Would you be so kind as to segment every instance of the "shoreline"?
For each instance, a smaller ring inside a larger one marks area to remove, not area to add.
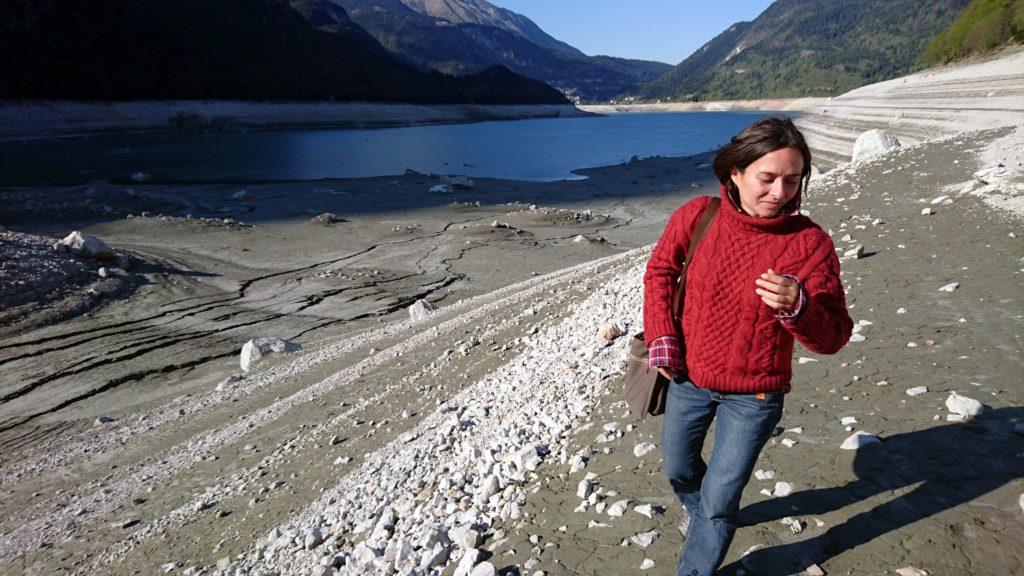
[[[142,101],[120,102],[32,101],[0,101],[0,142],[126,134],[221,131],[354,129],[385,128],[443,124],[457,124],[504,120],[587,117],[595,115],[571,105],[527,105],[421,104],[355,102],[300,102],[290,103],[235,101]]]
[[[677,102],[655,103],[578,105],[580,109],[590,112],[601,114],[648,112],[734,111],[805,111],[827,102],[827,98],[802,97],[795,98],[736,100],[697,102]]]

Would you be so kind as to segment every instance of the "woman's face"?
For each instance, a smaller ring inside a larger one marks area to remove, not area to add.
[[[734,167],[731,172],[731,179],[738,189],[741,208],[749,215],[759,217],[774,217],[797,193],[803,168],[803,157],[797,148],[783,148],[767,154],[759,158],[742,171]]]

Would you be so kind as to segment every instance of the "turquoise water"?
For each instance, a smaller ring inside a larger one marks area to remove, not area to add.
[[[634,156],[686,156],[717,148],[765,112],[682,112],[678,113],[630,113],[598,117],[543,119],[359,130],[313,130],[181,135],[173,134],[129,135],[66,139],[0,145],[0,184],[73,184],[99,179],[124,179],[139,171],[152,175],[152,182],[239,182],[265,180],[309,180],[338,177],[365,177],[401,174],[408,168],[420,171],[540,181],[578,178],[571,170],[622,163]]]

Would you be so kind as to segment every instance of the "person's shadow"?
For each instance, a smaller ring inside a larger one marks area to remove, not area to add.
[[[924,430],[883,437],[881,443],[859,448],[852,466],[858,479],[841,486],[806,490],[747,506],[740,513],[741,525],[750,525],[790,516],[805,518],[850,506],[874,496],[889,492],[901,494],[884,503],[854,515],[844,522],[830,527],[822,534],[805,540],[754,550],[743,559],[724,566],[719,574],[735,574],[741,569],[747,573],[773,575],[800,573],[812,563],[822,564],[830,558],[868,542],[880,536],[964,503],[974,500],[1024,475],[1024,438],[1015,433],[1014,426],[1024,421],[1024,407],[990,409],[969,422],[944,424]],[[983,573],[1000,573],[999,560]]]

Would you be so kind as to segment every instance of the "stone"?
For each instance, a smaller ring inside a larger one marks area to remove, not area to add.
[[[441,175],[441,180],[442,184],[447,185],[453,188],[471,189],[475,185],[473,180],[467,176],[459,175]]]
[[[928,392],[928,388],[925,386],[916,386],[906,390],[906,394],[913,397],[917,396],[924,393]]]
[[[798,442],[797,440],[789,438],[784,438],[786,439],[781,440],[781,443],[787,447],[791,448],[797,444]]]
[[[856,450],[866,446],[876,444],[881,446],[881,440],[875,435],[862,431],[857,431],[851,435],[841,444],[840,448],[846,450]]]
[[[455,570],[453,576],[470,576],[474,567],[476,564],[481,551],[475,548],[470,548],[464,553]]]
[[[664,509],[660,507],[649,504],[645,504],[634,507],[634,511],[646,517],[651,518],[658,516],[664,513]]]
[[[243,345],[240,357],[240,366],[243,371],[248,371],[254,367],[263,358],[272,353],[284,353],[297,351],[302,347],[298,344],[273,337],[260,337],[248,341]]]
[[[953,292],[960,288],[960,283],[955,282],[942,286],[939,291],[949,292]]]
[[[593,491],[594,484],[588,479],[582,479],[578,484],[577,492],[577,496],[583,499],[588,498]]]
[[[329,224],[346,221],[343,218],[339,217],[332,213],[328,212],[324,212],[312,218],[310,221],[323,224]]]
[[[645,559],[641,562],[640,566],[640,570],[647,570],[654,567],[655,566],[655,562],[653,560],[649,559]]]
[[[410,317],[413,321],[421,321],[438,309],[433,303],[423,299],[417,299],[408,309]]]
[[[860,135],[855,142],[853,152],[852,161],[854,164],[871,157],[883,155],[901,148],[901,145],[898,139],[883,131],[878,129],[873,129],[865,132]]]
[[[913,566],[908,566],[895,570],[896,574],[900,576],[928,576],[929,573],[927,571],[917,568]]]
[[[617,324],[613,322],[608,322],[601,326],[598,331],[596,336],[598,340],[613,340],[623,334],[623,329]]]
[[[642,548],[647,548],[661,535],[656,531],[650,531],[648,532],[640,533],[636,534],[630,538],[630,541]]]
[[[774,490],[772,493],[773,496],[778,497],[783,497],[788,495],[793,492],[794,488],[789,482],[780,481],[776,482]]]
[[[628,509],[629,503],[629,499],[624,499],[616,502],[607,507],[607,515],[614,517],[621,517]]]
[[[78,256],[96,259],[109,259],[115,257],[115,252],[104,242],[92,234],[77,231],[73,231],[59,241],[54,244],[54,249],[59,252],[72,254]]]
[[[774,479],[775,475],[775,471],[771,470],[765,470],[759,469],[754,472],[756,480],[767,480]]]
[[[514,461],[517,468],[521,471],[534,471],[543,460],[539,455],[535,446],[529,445],[522,448],[514,454]]]
[[[643,442],[636,445],[633,450],[634,455],[639,458],[644,456],[652,451],[656,449],[656,445],[652,443],[647,442]]]
[[[863,245],[858,245],[846,251],[845,250],[843,256],[847,259],[858,259],[863,257],[864,253],[864,249]]]
[[[324,542],[323,536],[319,528],[313,528],[306,531],[304,538],[304,546],[306,550],[312,550]]]
[[[853,416],[846,416],[841,418],[841,424],[844,426],[848,426],[859,423],[858,422],[857,418]]]
[[[106,267],[100,267],[97,272],[98,275],[103,278],[106,278],[112,275],[108,270]]]
[[[960,395],[954,391],[950,393],[950,396],[946,399],[945,404],[947,408],[951,413],[963,416],[968,419],[972,418],[979,415],[984,411],[985,407],[982,403],[974,399]]]
[[[825,571],[816,564],[811,563],[805,570],[805,573],[809,576],[826,576]]]
[[[481,504],[486,503],[489,498],[500,491],[500,483],[499,478],[495,475],[491,473],[483,482],[476,493],[476,501]]]
[[[474,567],[470,573],[470,576],[496,576],[496,569],[494,565],[489,562],[484,561]]]
[[[447,548],[440,543],[435,543],[429,551],[423,554],[419,565],[422,570],[428,571],[436,567],[441,566],[447,563],[449,556]]]
[[[162,565],[161,568],[166,572],[170,572],[182,567],[182,562],[169,562]]]
[[[94,422],[94,426],[99,426],[107,424],[115,421],[115,419],[111,417],[105,415],[101,415],[96,418]]]

